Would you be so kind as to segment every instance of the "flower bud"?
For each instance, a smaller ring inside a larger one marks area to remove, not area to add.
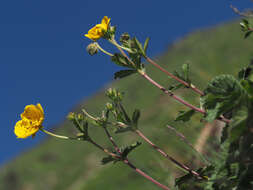
[[[67,117],[68,120],[73,121],[75,118],[75,113],[71,112],[70,112]]]
[[[106,91],[106,95],[111,99],[114,101],[121,101],[123,97],[122,94],[122,93],[115,89],[110,88]]]
[[[86,49],[87,51],[90,55],[94,55],[98,53],[99,50],[98,47],[96,43],[92,43],[88,45]]]
[[[77,114],[77,119],[80,121],[82,121],[84,118],[83,114]]]
[[[106,107],[108,110],[112,110],[113,109],[113,105],[110,103],[106,103]]]

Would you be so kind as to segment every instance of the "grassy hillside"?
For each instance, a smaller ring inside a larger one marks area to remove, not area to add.
[[[128,167],[120,163],[101,166],[100,161],[104,154],[87,143],[71,142],[49,138],[30,151],[25,153],[2,168],[0,172],[0,190],[43,190],[47,189],[60,190],[99,190],[103,189],[114,190],[135,190],[140,189],[153,190],[158,188],[150,182],[139,176]],[[207,81],[217,74],[225,73],[235,75],[240,68],[248,64],[253,55],[251,48],[252,44],[251,39],[247,40],[243,39],[238,23],[239,22],[235,22],[193,33],[182,40],[172,45],[167,52],[160,56],[157,60],[161,65],[171,71],[180,68],[183,63],[190,63],[193,79],[193,83],[203,89]],[[125,93],[124,105],[127,105],[128,111],[133,111],[134,107],[141,109],[140,129],[157,144],[180,161],[190,164],[193,155],[188,147],[185,147],[173,133],[166,128],[166,124],[170,124],[185,134],[193,144],[196,140],[204,123],[200,123],[198,115],[194,117],[194,120],[185,124],[173,122],[179,110],[186,109],[172,100],[139,76],[135,75],[128,78],[113,82],[107,87],[116,87]],[[164,184],[171,185],[173,177],[183,173],[179,170],[144,143],[137,150],[130,155],[130,160],[137,166]],[[79,111],[83,106],[91,113],[98,114],[103,106],[108,100],[105,98],[103,89],[92,97],[82,102],[74,111]],[[146,70],[153,78],[167,87],[169,83],[167,77],[149,65]],[[67,121],[65,121],[56,128],[58,134],[71,134],[76,132],[73,126]],[[94,139],[108,147],[111,145],[104,138],[104,133],[95,127],[91,127],[91,132]],[[132,143],[137,140],[142,141],[131,133],[126,133],[115,136],[116,140],[120,138],[120,144]],[[192,96],[192,92],[185,90],[180,90],[176,94],[193,103],[197,102],[198,96]],[[207,145],[206,150],[212,150]],[[152,48],[152,39],[149,47]]]

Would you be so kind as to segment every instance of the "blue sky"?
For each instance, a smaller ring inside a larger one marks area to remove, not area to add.
[[[150,0],[142,1],[133,0],[123,1],[116,0],[98,1],[41,0],[12,0],[0,2],[0,85],[1,89],[0,100],[1,131],[0,136],[0,165],[43,140],[43,135],[39,135],[34,139],[30,138],[22,140],[16,139],[13,130],[15,124],[19,119],[19,115],[27,104],[41,103],[46,113],[46,118],[44,124],[47,128],[61,122],[73,107],[86,97],[90,96],[114,78],[112,73],[119,68],[110,62],[109,58],[101,54],[91,57],[84,50],[91,41],[83,36],[94,24],[99,23],[105,14],[111,18],[112,24],[117,26],[118,33],[125,32],[135,35],[142,41],[148,36],[151,38],[150,43],[149,55],[153,56],[158,55],[167,49],[168,45],[191,32],[204,27],[213,26],[237,18],[237,17],[229,7],[231,3],[241,9],[250,8],[253,4],[250,0],[239,1],[217,0],[205,1],[201,0],[191,1],[186,0],[168,1],[154,1]],[[105,48],[111,47],[105,44]]]

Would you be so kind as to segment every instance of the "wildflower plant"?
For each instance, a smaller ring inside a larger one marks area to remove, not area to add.
[[[168,72],[146,54],[149,43],[148,37],[143,44],[135,37],[131,37],[128,33],[118,35],[116,31],[116,27],[111,26],[111,19],[105,16],[100,23],[91,28],[85,36],[93,41],[87,48],[89,54],[94,55],[100,51],[110,57],[113,63],[123,68],[114,74],[114,79],[120,79],[129,76],[133,74],[137,74],[170,98],[183,105],[188,108],[188,111],[180,111],[174,121],[187,122],[197,113],[201,114],[202,118],[200,122],[212,122],[218,119],[225,124],[220,141],[220,157],[212,160],[208,160],[191,145],[185,136],[179,133],[176,129],[169,125],[166,126],[184,141],[186,146],[192,149],[205,165],[195,169],[177,160],[174,156],[169,154],[142,132],[139,122],[141,118],[141,113],[139,109],[135,109],[132,113],[128,112],[124,104],[124,94],[117,89],[108,89],[105,94],[108,98],[108,102],[106,102],[101,115],[95,116],[83,107],[82,113],[70,113],[67,118],[71,121],[78,132],[75,136],[71,137],[58,135],[45,130],[42,126],[44,118],[44,112],[40,104],[26,106],[24,113],[21,114],[21,120],[17,122],[14,131],[18,138],[25,138],[32,135],[33,137],[40,130],[45,133],[54,137],[69,140],[86,141],[105,153],[107,155],[101,160],[102,164],[122,162],[153,183],[162,189],[169,190],[171,188],[155,179],[140,169],[129,159],[128,155],[137,150],[142,143],[138,141],[128,145],[120,147],[113,137],[116,134],[130,132],[140,138],[159,154],[172,163],[185,173],[185,175],[175,180],[175,188],[182,190],[189,190],[193,189],[206,190],[218,190],[253,189],[253,132],[253,120],[251,116],[253,109],[253,64],[251,64],[240,71],[237,77],[230,75],[224,74],[216,76],[209,82],[203,91],[193,84],[189,72],[190,69],[189,64],[183,64],[181,71]],[[148,74],[143,60],[149,63],[159,70],[171,80],[176,81],[175,85],[165,87],[158,83]],[[104,131],[105,136],[110,142],[113,148],[109,149],[98,143],[89,133],[89,126],[95,126]],[[193,105],[180,97],[176,94],[179,88],[185,88],[194,92],[198,96],[200,106]],[[100,46],[98,41],[102,38],[106,40],[119,50],[115,53],[111,53]],[[241,24],[243,32],[251,32],[251,28],[248,21],[244,19]],[[113,136],[108,128],[113,129],[114,134]],[[119,36],[119,43],[115,38]],[[246,33],[247,37],[250,35]]]

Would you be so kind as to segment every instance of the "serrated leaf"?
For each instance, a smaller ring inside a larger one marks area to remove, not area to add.
[[[232,110],[234,108],[240,104],[245,102],[247,98],[247,94],[243,87],[240,84],[232,75],[222,75],[215,77],[208,85],[204,92],[206,94],[205,95],[201,97],[201,103],[205,110],[206,110],[206,114],[205,119],[209,122],[213,121],[213,120],[218,118],[220,115]]]
[[[131,75],[132,74],[136,73],[138,71],[134,70],[130,69],[132,70],[121,70],[115,73],[114,74],[114,79],[118,79],[119,78],[120,79]]]
[[[140,110],[136,109],[135,109],[132,116],[132,120],[133,124],[137,126],[138,121],[140,117]]]
[[[145,55],[148,47],[148,45],[150,38],[148,38],[150,37],[146,38],[143,48],[145,53]]]
[[[246,106],[242,106],[242,107],[237,109],[233,115],[232,120],[230,124],[230,127],[228,133],[228,138],[230,142],[232,142],[236,140],[241,136],[243,132],[245,132],[247,128],[246,126],[248,115],[248,108]]]
[[[242,80],[240,81],[241,85],[242,85],[249,95],[250,96],[252,97],[253,95],[253,82],[252,82],[248,80]]]
[[[177,121],[181,121],[186,122],[190,120],[192,116],[196,113],[194,110],[191,110],[187,111],[179,111],[179,113],[176,119],[174,120]]]
[[[126,67],[133,68],[133,65],[129,62],[127,58],[122,55],[118,53],[116,53],[111,57],[111,61],[120,66]]]
[[[141,142],[138,142],[137,140],[137,142],[128,146],[124,148],[123,147],[122,156],[124,158],[126,158],[128,154],[136,148],[141,145]]]

